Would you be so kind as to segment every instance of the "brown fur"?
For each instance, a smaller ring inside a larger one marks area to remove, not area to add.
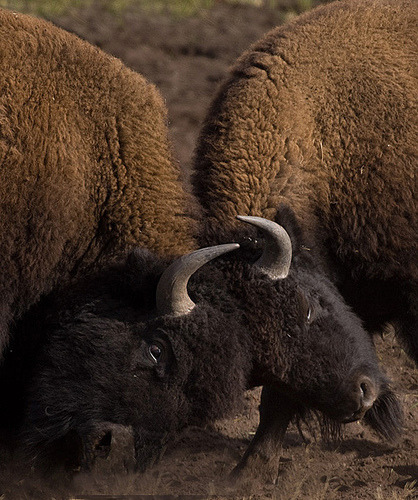
[[[416,161],[417,155],[417,76],[418,47],[417,40],[418,10],[416,0],[343,0],[317,9],[269,33],[240,57],[209,111],[196,151],[194,187],[208,218],[203,242],[212,242],[216,224],[229,225],[236,214],[250,214],[274,219],[280,203],[292,207],[315,248],[323,255],[330,269],[336,272],[341,289],[347,288],[346,298],[354,305],[360,289],[363,299],[374,297],[372,305],[359,305],[359,314],[373,326],[397,318],[398,312],[386,313],[395,302],[409,314],[417,307],[414,290],[418,283],[417,253]],[[390,294],[407,287],[409,299],[397,299]],[[368,317],[372,308],[376,317]],[[409,318],[405,327],[411,330]]]
[[[349,0],[322,7],[272,31],[239,59],[208,115],[198,146],[195,163],[197,192],[211,218],[227,222],[237,214],[253,214],[273,219],[280,203],[290,203],[305,227],[318,226],[318,220],[328,236],[338,234],[338,254],[342,257],[359,253],[366,262],[375,262],[376,258],[388,265],[387,272],[418,275],[413,252],[416,248],[416,232],[411,215],[416,215],[414,176],[417,140],[416,100],[417,92],[417,5],[415,1],[395,0]],[[396,263],[400,248],[410,259]]]
[[[180,185],[178,165],[173,162],[167,136],[166,111],[162,98],[156,88],[141,76],[128,69],[118,60],[105,54],[98,49],[47,22],[3,10],[0,14],[0,169],[0,350],[8,340],[8,323],[21,314],[42,295],[71,276],[83,274],[87,267],[103,261],[120,250],[135,245],[146,247],[162,255],[180,255],[194,247],[190,199]]]

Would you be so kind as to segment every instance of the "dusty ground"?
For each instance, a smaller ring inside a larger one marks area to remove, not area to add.
[[[283,451],[282,466],[277,485],[251,483],[234,489],[224,480],[245,449],[257,425],[257,408],[259,391],[248,392],[247,405],[243,413],[206,429],[191,429],[167,450],[161,462],[145,474],[115,473],[115,456],[100,460],[92,474],[78,474],[70,484],[60,477],[48,478],[42,485],[32,479],[30,470],[7,474],[0,499],[39,498],[114,498],[118,495],[151,496],[155,498],[183,498],[189,495],[199,498],[214,496],[218,498],[327,499],[418,499],[418,374],[412,363],[397,345],[391,333],[383,339],[376,339],[380,357],[403,401],[406,415],[405,432],[399,443],[390,445],[381,442],[360,424],[347,425],[345,439],[335,448],[326,447],[319,437],[315,440],[305,429],[305,443],[293,426],[288,433]],[[284,20],[284,11],[228,5],[219,2],[214,10],[189,18],[174,18],[167,15],[151,15],[133,11],[116,16],[99,5],[72,13],[54,21],[67,29],[73,31],[109,52],[123,59],[127,65],[145,75],[159,87],[166,99],[169,110],[171,132],[177,157],[186,170],[189,166],[193,147],[203,115],[220,81],[236,56],[268,29]]]

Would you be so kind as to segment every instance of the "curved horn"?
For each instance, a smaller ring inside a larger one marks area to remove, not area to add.
[[[259,228],[265,237],[265,248],[262,255],[255,264],[258,267],[273,280],[277,280],[286,278],[289,272],[292,256],[292,246],[290,238],[288,234],[284,228],[278,224],[265,218],[250,216],[237,216],[237,219],[255,226]]]
[[[187,285],[190,278],[200,267],[217,257],[223,254],[239,248],[239,244],[233,243],[203,248],[181,257],[174,261],[164,272],[161,277],[157,286],[156,297],[156,303],[157,309],[160,314],[172,314],[178,316],[187,314],[194,308],[195,304],[190,298],[187,291]]]

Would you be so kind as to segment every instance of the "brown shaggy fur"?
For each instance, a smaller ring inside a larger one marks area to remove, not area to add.
[[[347,294],[353,302],[361,287],[365,298],[374,296],[375,302],[371,307],[381,319],[394,319],[384,313],[393,303],[392,290],[416,287],[418,283],[416,181],[417,136],[418,52],[417,36],[418,14],[417,2],[413,0],[343,0],[317,9],[269,33],[240,57],[209,111],[196,151],[194,187],[207,215],[207,232],[201,242],[213,242],[215,224],[229,225],[236,214],[250,214],[274,219],[280,203],[291,206],[315,248],[338,275],[341,284],[354,283]],[[409,298],[398,305],[413,312],[415,293],[409,291]],[[374,294],[370,279],[379,281]],[[378,302],[386,294],[377,313]],[[367,319],[367,310],[361,316]]]
[[[167,136],[166,110],[159,92],[140,75],[128,69],[118,60],[70,34],[44,21],[3,10],[0,14],[0,350],[8,340],[8,323],[20,315],[43,294],[72,276],[82,274],[87,267],[107,259],[121,249],[136,245],[146,247],[162,255],[180,255],[194,248],[190,199],[180,185],[178,165],[173,162]]]

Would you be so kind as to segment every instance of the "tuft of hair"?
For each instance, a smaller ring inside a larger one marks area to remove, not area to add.
[[[399,438],[403,430],[404,418],[402,408],[395,394],[387,387],[382,394],[374,404],[372,408],[366,413],[364,420],[377,434],[386,440],[393,442]]]
[[[307,429],[314,439],[316,439],[316,430],[319,429],[322,440],[329,444],[337,444],[342,441],[343,433],[343,426],[338,422],[331,419],[321,412],[313,409],[304,408],[299,410],[298,414],[295,417],[295,424],[302,439],[306,442],[306,440],[302,430],[302,425],[306,426]]]

